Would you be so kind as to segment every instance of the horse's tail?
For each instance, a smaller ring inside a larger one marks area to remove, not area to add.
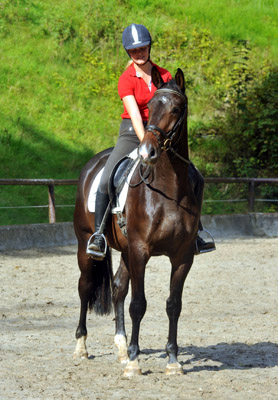
[[[107,247],[107,252],[105,258],[101,261],[97,261],[93,260],[92,273],[92,281],[93,285],[89,302],[89,308],[94,310],[98,315],[103,315],[111,313],[112,309],[112,282],[113,276],[111,251],[109,247]]]

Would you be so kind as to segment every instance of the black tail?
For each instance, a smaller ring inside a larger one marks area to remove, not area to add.
[[[113,277],[112,262],[111,251],[109,247],[107,247],[107,252],[104,260],[100,261],[93,261],[92,274],[92,279],[93,287],[91,293],[91,297],[89,300],[89,308],[94,310],[98,315],[103,315],[111,313],[112,309],[112,281]]]

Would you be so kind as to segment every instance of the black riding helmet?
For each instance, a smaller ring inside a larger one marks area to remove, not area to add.
[[[126,51],[142,47],[149,45],[151,45],[152,39],[150,34],[148,30],[144,25],[138,24],[131,24],[123,31],[122,38],[122,44]]]

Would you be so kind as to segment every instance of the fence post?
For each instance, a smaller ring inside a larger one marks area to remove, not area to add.
[[[249,183],[248,203],[248,206],[249,212],[254,212],[255,196],[255,184],[254,180],[251,180]]]
[[[54,184],[50,184],[49,186],[48,184],[48,195],[49,213],[49,223],[55,223],[56,221],[55,203],[55,197],[54,188]]]

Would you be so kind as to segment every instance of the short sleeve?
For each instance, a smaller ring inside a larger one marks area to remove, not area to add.
[[[134,95],[134,83],[128,74],[124,73],[120,76],[118,83],[118,93],[121,99],[123,99],[123,97],[130,95]]]

